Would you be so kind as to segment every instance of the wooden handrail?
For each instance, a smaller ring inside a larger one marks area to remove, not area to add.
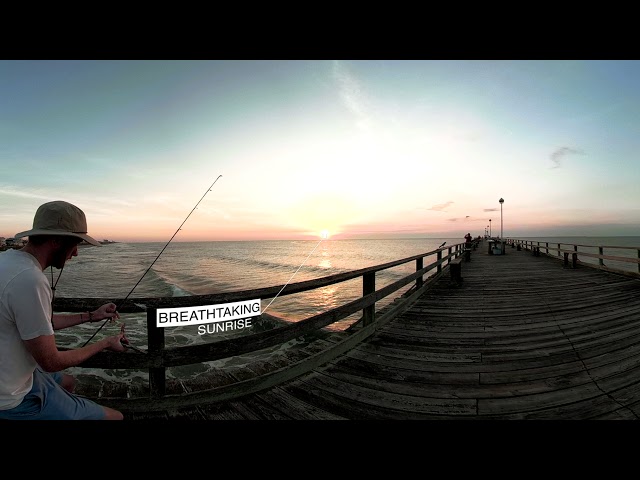
[[[558,257],[562,254],[568,254],[585,257],[596,258],[600,260],[598,265],[582,262],[583,265],[623,274],[628,275],[636,276],[637,273],[605,266],[603,260],[610,260],[624,263],[637,264],[638,268],[638,274],[640,274],[640,247],[613,246],[577,244],[562,242],[537,241],[512,238],[506,240],[511,243],[523,245],[526,250],[528,246],[533,247],[534,245],[541,250],[544,248],[545,252],[540,252],[551,256],[549,252],[557,252]],[[638,253],[636,257],[626,257],[615,255],[605,255],[603,251],[605,248],[610,249],[619,249],[634,250]],[[598,249],[599,253],[594,253],[579,251],[578,247],[594,248]],[[571,246],[572,249],[563,248],[560,246]],[[557,247],[551,246],[550,244],[557,245]]]

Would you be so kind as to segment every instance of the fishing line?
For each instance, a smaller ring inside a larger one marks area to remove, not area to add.
[[[56,328],[54,327],[53,318],[53,307],[55,299],[56,289],[57,284],[60,279],[61,274],[64,267],[64,264],[60,269],[60,271],[56,280],[54,284],[53,277],[53,266],[50,266],[51,280],[52,299],[51,302],[51,320],[52,328]]]
[[[314,248],[303,262],[293,274],[289,279],[267,306],[261,313],[264,313],[269,307],[273,302],[280,294],[289,283],[292,279],[306,262],[317,247],[324,239],[325,238],[321,238]]]
[[[212,189],[215,184],[222,175],[219,175],[216,179],[196,204],[163,248],[155,259],[140,278],[138,281],[124,299],[120,305],[120,308],[125,303],[131,294],[146,275],[176,235],[180,230],[190,216],[204,198],[208,192]],[[87,345],[104,326],[112,317],[106,319],[103,323],[89,339],[84,343],[83,347]]]

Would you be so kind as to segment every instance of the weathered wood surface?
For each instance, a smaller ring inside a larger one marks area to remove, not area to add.
[[[384,419],[640,419],[640,281],[580,265],[576,268],[565,268],[560,260],[545,256],[533,257],[530,251],[507,248],[506,255],[488,255],[482,247],[472,254],[472,261],[464,264],[464,282],[457,286],[445,273],[408,310],[378,329],[375,334],[337,358],[297,378],[243,398],[157,412],[124,414],[129,419]],[[311,351],[317,351],[348,334],[335,334],[314,342]],[[220,377],[230,376],[239,379],[244,375],[259,375],[259,367],[239,372],[220,372]],[[313,352],[297,352],[299,357]]]

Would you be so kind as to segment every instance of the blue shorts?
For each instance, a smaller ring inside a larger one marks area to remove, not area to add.
[[[0,419],[21,420],[103,420],[105,416],[104,408],[98,404],[90,400],[70,393],[61,386],[63,376],[62,372],[48,373],[36,368],[34,375],[32,388],[19,405],[11,409],[5,410],[0,410]]]

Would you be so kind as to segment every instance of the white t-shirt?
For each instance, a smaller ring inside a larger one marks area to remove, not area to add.
[[[44,335],[52,335],[51,312],[52,291],[39,263],[31,254],[18,250],[8,250],[0,254],[0,410],[10,409],[20,404],[25,395],[30,391],[33,383],[33,372],[37,363],[25,346],[23,340],[29,340]]]

